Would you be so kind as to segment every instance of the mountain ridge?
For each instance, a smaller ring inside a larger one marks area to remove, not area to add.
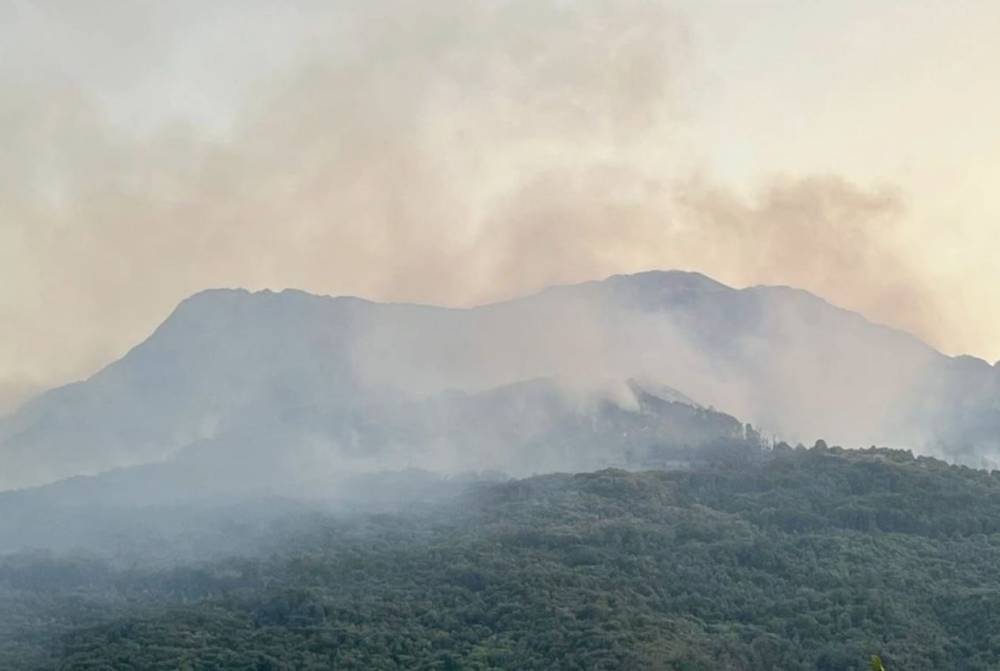
[[[466,311],[495,308],[517,302],[539,298],[552,293],[616,282],[647,278],[689,277],[705,281],[705,286],[724,291],[741,292],[784,292],[800,295],[847,315],[859,318],[867,324],[918,342],[943,357],[954,360],[970,360],[973,365],[983,364],[1000,369],[1000,359],[993,363],[971,354],[950,355],[942,352],[914,334],[871,318],[860,312],[845,308],[809,290],[782,284],[759,284],[738,288],[727,285],[697,271],[655,269],[630,273],[616,273],[601,279],[554,285],[520,296],[468,306],[449,306],[430,303],[418,303],[399,301],[379,301],[351,294],[325,294],[289,287],[276,290],[268,288],[253,290],[242,287],[212,287],[200,290],[182,299],[160,324],[144,339],[130,348],[120,357],[107,363],[91,375],[43,390],[25,399],[22,406],[48,393],[89,381],[107,368],[119,362],[151,339],[185,307],[217,297],[236,296],[242,298],[296,296],[311,299],[352,302],[370,305],[390,306],[447,311]]]
[[[639,376],[663,384],[750,421],[783,438],[807,441],[822,436],[848,444],[892,444],[973,461],[1000,448],[990,433],[1000,422],[1000,370],[975,357],[949,357],[905,332],[872,321],[798,288],[759,286],[735,289],[697,272],[649,271],[545,289],[529,296],[464,308],[377,302],[353,296],[322,296],[299,290],[206,289],[183,300],[146,339],[87,379],[45,392],[0,421],[0,451],[8,466],[0,488],[20,479],[10,472],[35,468],[34,482],[162,458],[189,444],[264,416],[278,423],[284,408],[315,405],[361,414],[396,395],[422,397],[457,388],[475,392],[538,377],[556,377],[582,388],[608,387]],[[49,459],[61,472],[47,474],[33,465]]]

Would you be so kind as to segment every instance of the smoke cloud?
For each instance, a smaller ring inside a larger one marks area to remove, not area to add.
[[[4,268],[0,297],[0,377],[50,384],[88,373],[143,338],[182,297],[209,286],[286,287],[391,300],[467,305],[509,297],[550,285],[655,267],[697,269],[731,284],[777,283],[797,285],[939,342],[946,336],[935,296],[907,260],[899,229],[907,214],[905,197],[890,188],[859,186],[834,176],[777,176],[753,195],[740,194],[713,178],[685,134],[693,111],[687,98],[699,75],[697,49],[681,16],[659,1],[534,0],[414,2],[273,3],[260,0],[249,3],[104,3],[102,11],[86,15],[70,2],[6,8],[0,86],[0,267]]]

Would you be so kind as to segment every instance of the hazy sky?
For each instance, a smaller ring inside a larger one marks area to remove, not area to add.
[[[946,351],[999,359],[1000,220],[1000,2],[832,1],[819,2],[470,0],[218,1],[68,0],[61,2],[0,0],[0,408],[31,389],[87,375],[145,337],[181,298],[207,286],[296,287],[322,293],[464,305],[516,295],[546,285],[656,267],[699,270],[732,285],[792,284],[917,334]]]

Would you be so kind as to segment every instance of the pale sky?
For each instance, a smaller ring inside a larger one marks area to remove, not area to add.
[[[737,287],[762,283],[799,285],[884,323],[912,330],[946,352],[1000,359],[1000,263],[1000,129],[1000,2],[838,1],[805,2],[526,0],[173,1],[0,1],[0,374],[0,408],[32,390],[84,377],[142,340],[185,295],[213,286],[294,287],[324,293],[469,306],[549,285],[656,267],[698,270]]]

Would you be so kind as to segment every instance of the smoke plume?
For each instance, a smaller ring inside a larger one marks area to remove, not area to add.
[[[831,176],[777,177],[754,195],[740,195],[714,179],[684,135],[692,112],[688,94],[700,75],[696,48],[682,18],[662,2],[581,0],[310,2],[171,3],[167,6],[109,1],[91,16],[60,2],[6,9],[7,40],[0,70],[0,265],[5,269],[0,294],[0,377],[55,383],[90,372],[143,338],[181,298],[207,286],[298,287],[321,293],[358,294],[377,299],[467,305],[510,297],[550,285],[654,267],[699,269],[731,284],[792,283],[934,340],[942,336],[940,320],[929,320],[936,302],[902,252],[897,232],[907,209],[900,193]]]

